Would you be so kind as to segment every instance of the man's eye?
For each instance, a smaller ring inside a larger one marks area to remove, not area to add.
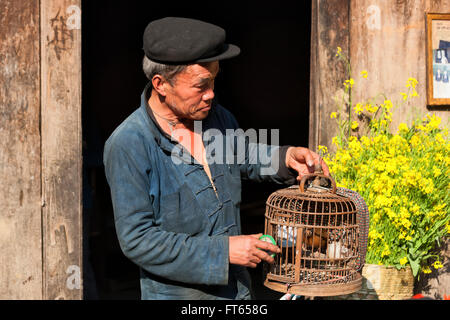
[[[214,89],[215,77],[213,78],[207,79],[203,79],[203,81],[201,81],[194,86],[196,88],[200,90],[201,91],[205,91],[209,89],[210,88]]]
[[[196,88],[203,91],[203,90],[207,90],[208,89],[214,85],[214,81],[210,82],[212,83],[207,83],[199,85],[196,86]]]

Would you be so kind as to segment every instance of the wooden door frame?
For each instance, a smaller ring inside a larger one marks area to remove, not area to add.
[[[338,62],[336,55],[337,46],[341,47],[343,52],[349,56],[350,48],[350,0],[312,0],[311,25],[311,47],[310,70],[310,110],[309,133],[309,148],[316,151],[318,145],[331,145],[331,139],[338,130],[331,124],[329,116],[332,111],[336,111],[334,96],[338,92],[346,78],[345,66]]]
[[[82,144],[81,109],[81,0],[40,0],[41,48],[41,120],[42,184],[43,282],[43,299],[82,299],[82,195]]]

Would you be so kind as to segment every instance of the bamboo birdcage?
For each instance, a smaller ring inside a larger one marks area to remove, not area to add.
[[[265,234],[271,235],[282,252],[275,256],[273,264],[264,264],[265,286],[280,292],[308,296],[334,296],[353,293],[361,288],[362,278],[357,268],[357,262],[359,255],[359,228],[357,222],[357,210],[355,204],[348,198],[336,194],[336,184],[332,178],[317,172],[313,174],[303,176],[299,186],[294,186],[276,191],[270,195],[266,203],[265,224]]]

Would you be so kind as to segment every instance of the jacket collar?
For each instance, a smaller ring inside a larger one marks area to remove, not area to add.
[[[140,108],[142,112],[147,123],[151,133],[154,138],[156,143],[165,151],[171,152],[175,146],[176,142],[172,142],[170,136],[163,131],[157,123],[150,108],[148,104],[148,100],[150,95],[150,91],[152,87],[150,82],[148,82],[143,91],[141,95],[141,103]]]
[[[148,100],[150,96],[150,91],[152,87],[150,82],[148,82],[143,91],[141,95],[141,104],[140,108],[147,123],[151,133],[154,138],[156,143],[165,151],[179,158],[184,162],[191,163],[196,162],[185,148],[180,145],[177,141],[172,139],[166,132],[164,132],[157,122],[148,103]],[[209,128],[210,124],[211,112],[214,112],[214,107],[210,109],[210,113],[207,118],[202,121],[202,129],[205,130],[205,125]]]

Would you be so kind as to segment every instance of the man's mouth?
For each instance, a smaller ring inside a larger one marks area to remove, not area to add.
[[[211,109],[211,105],[207,105],[207,106],[201,108],[197,111],[207,111]]]

